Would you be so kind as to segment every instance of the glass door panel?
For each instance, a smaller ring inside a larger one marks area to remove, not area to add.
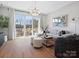
[[[28,36],[32,35],[32,17],[30,16],[26,16],[25,26],[26,28],[25,27],[26,32],[25,30],[25,36]]]
[[[24,28],[23,21],[23,17],[20,15],[16,15],[16,37],[24,36]]]
[[[36,35],[38,32],[38,20],[34,19],[33,19],[33,35]]]
[[[32,25],[26,25],[26,31],[25,35],[27,36],[32,35]]]
[[[16,24],[16,35],[17,37],[25,35],[23,33],[23,25],[19,24]]]

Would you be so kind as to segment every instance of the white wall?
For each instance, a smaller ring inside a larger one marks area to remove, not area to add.
[[[42,27],[48,26],[47,25],[47,15],[42,14],[41,16],[40,25]]]
[[[79,18],[79,2],[75,2],[75,3],[68,5],[60,9],[55,11],[56,12],[51,12],[53,13],[49,14],[47,18],[48,18],[47,21],[45,20],[43,21],[47,22],[46,24],[50,25],[49,28],[50,31],[53,32],[53,29],[56,27],[53,27],[53,24],[52,19],[55,17],[62,16],[67,14],[68,16],[68,25],[66,27],[60,28],[61,27],[56,28],[56,30],[59,29],[57,30],[65,29],[70,31],[71,32],[75,32],[75,22],[72,21],[72,20],[74,16],[77,20],[76,27],[76,32],[79,33],[79,20],[78,22]]]

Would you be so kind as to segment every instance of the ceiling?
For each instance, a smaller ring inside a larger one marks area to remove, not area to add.
[[[28,11],[34,8],[35,7],[37,7],[42,14],[46,14],[50,13],[54,11],[67,5],[73,3],[72,1],[35,1],[37,2],[33,1],[0,1],[0,4],[3,4],[4,6],[8,6],[13,8],[25,11]]]

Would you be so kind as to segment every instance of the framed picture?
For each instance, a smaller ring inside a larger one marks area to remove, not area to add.
[[[62,26],[67,26],[68,16],[69,15],[66,15],[62,16],[53,18],[53,26],[64,27]]]

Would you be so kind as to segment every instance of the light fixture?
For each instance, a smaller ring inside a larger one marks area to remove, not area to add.
[[[40,13],[39,9],[36,8],[36,0],[35,2],[35,6],[30,12],[32,16],[36,16],[40,15]]]

